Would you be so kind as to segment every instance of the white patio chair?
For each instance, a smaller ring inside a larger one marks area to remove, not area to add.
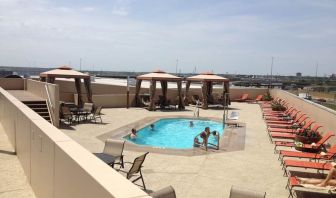
[[[124,140],[120,140],[108,139],[105,141],[105,145],[104,148],[103,153],[106,154],[110,155],[116,158],[114,162],[115,163],[109,164],[113,167],[113,169],[115,164],[119,164],[123,169],[124,167],[123,153],[125,142]]]

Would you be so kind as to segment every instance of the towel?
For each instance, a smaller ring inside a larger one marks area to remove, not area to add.
[[[311,189],[323,191],[327,190],[328,191],[335,191],[336,189],[336,187],[335,186],[331,186],[321,187],[311,184],[299,184],[302,186],[306,188]]]

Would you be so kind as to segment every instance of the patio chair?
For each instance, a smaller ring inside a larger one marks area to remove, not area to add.
[[[333,136],[336,135],[332,132],[328,132],[327,134],[323,136],[321,140],[317,142],[315,146],[313,146],[310,144],[303,144],[302,148],[308,150],[315,151],[319,151],[325,142]],[[295,146],[294,142],[293,142],[275,141],[274,153],[276,153],[277,150],[276,150],[278,146],[287,147],[295,147]]]
[[[87,120],[89,115],[92,113],[94,105],[92,104],[94,103],[85,103],[84,102],[83,107],[80,111],[79,110],[76,116],[78,116],[77,120]]]
[[[71,109],[67,106],[62,106],[61,109],[61,118],[65,120],[70,124],[72,124],[74,114],[73,116],[73,113],[69,110]]]
[[[126,178],[130,180],[135,184],[144,188],[145,192],[146,191],[146,187],[144,181],[141,170],[143,164],[146,157],[149,152],[146,152],[146,153],[136,158],[135,158],[133,163],[129,162],[124,162],[127,163],[132,164],[131,168],[127,171],[121,170],[123,169],[117,170],[124,173],[126,173]],[[137,180],[141,179],[143,184],[142,186],[135,183]],[[135,179],[131,180],[133,177],[137,177]]]
[[[248,97],[248,94],[243,94],[240,98],[232,100],[235,102],[243,102],[247,101]]]
[[[201,101],[200,97],[197,95],[192,95],[191,100],[192,104],[196,105],[197,104],[201,105],[202,104]]]
[[[123,149],[124,151],[125,140],[119,140],[107,139],[105,142],[105,144],[104,148],[103,153],[106,154],[110,155],[114,157],[114,162],[110,164],[113,167],[113,169],[115,164],[119,164],[121,168],[124,168],[124,160]]]
[[[266,192],[260,192],[252,190],[241,188],[243,187],[232,186],[230,191],[230,195],[229,198],[265,198],[266,196]]]
[[[97,122],[95,121],[99,118],[101,120],[101,124],[102,122],[101,114],[102,106],[98,106],[93,112],[90,119],[93,120],[93,118],[96,124]]]
[[[176,198],[176,194],[174,188],[171,186],[169,186],[154,192],[149,195],[153,198]]]
[[[150,104],[150,100],[149,96],[145,96],[141,97],[141,100],[142,106],[148,107]]]

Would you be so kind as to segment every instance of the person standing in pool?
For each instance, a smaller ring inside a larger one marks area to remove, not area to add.
[[[154,124],[151,124],[150,127],[151,131],[154,131]]]
[[[131,139],[134,139],[138,136],[136,134],[137,132],[135,128],[132,128],[130,136]]]
[[[207,151],[208,139],[209,138],[211,131],[210,133],[210,129],[209,127],[205,127],[205,130],[202,132],[201,132],[200,136],[203,140],[202,145],[205,146],[205,147]]]
[[[193,121],[190,121],[189,126],[190,127],[194,127],[194,125]]]

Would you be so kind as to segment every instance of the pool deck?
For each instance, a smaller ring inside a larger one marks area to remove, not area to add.
[[[238,103],[232,103],[231,108],[240,113],[239,122],[246,123],[246,131],[244,144],[243,148],[225,152],[216,152],[212,151],[207,154],[190,156],[176,155],[150,152],[144,164],[143,172],[144,178],[147,188],[151,191],[155,191],[166,186],[171,185],[175,188],[177,197],[189,198],[200,197],[228,197],[232,185],[240,186],[246,188],[267,192],[267,197],[288,197],[288,192],[285,188],[287,179],[283,174],[280,163],[277,159],[278,156],[273,153],[273,144],[270,143],[266,132],[266,126],[261,115],[261,110],[258,104]],[[84,123],[76,124],[70,126],[62,129],[63,132],[92,152],[102,152],[104,144],[100,137],[114,130],[139,121],[147,117],[164,116],[189,116],[193,115],[193,108],[189,107],[186,111],[159,112],[161,111],[152,112],[139,108],[119,108],[103,109],[102,114],[103,124]],[[223,110],[200,110],[200,117],[214,117],[220,119],[223,115]],[[125,161],[131,161],[143,153],[129,149],[126,144],[125,149]],[[130,127],[136,127],[135,123]]]

